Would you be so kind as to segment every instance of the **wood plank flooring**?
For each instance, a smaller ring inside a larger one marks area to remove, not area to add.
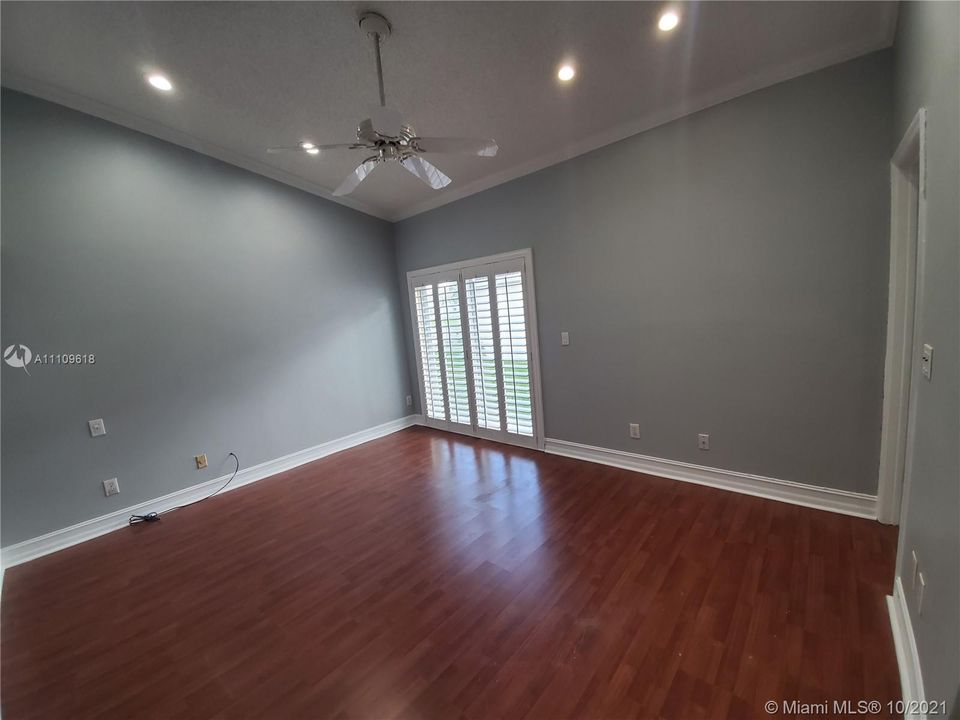
[[[71,718],[588,718],[760,718],[767,700],[897,699],[900,685],[884,601],[893,577],[896,530],[879,524],[415,427],[167,515],[160,523],[131,527],[7,571],[2,597],[2,701],[5,720]]]

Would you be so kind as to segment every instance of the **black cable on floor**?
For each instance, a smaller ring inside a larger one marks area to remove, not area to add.
[[[214,492],[209,495],[194,501],[170,508],[159,513],[153,512],[141,515],[131,515],[128,521],[130,525],[147,522],[158,522],[161,516],[170,512],[193,505],[208,499],[216,495],[226,488],[235,479],[240,467],[239,458],[233,451],[228,454],[235,459],[236,466],[234,471],[228,480]]]

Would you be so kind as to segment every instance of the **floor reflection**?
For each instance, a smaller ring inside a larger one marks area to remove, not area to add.
[[[508,570],[516,569],[542,550],[547,539],[541,474],[536,460],[527,454],[535,451],[449,434],[430,438],[432,497],[439,527],[438,539],[448,551],[451,545],[458,547],[463,562],[492,562]],[[473,514],[469,522],[464,522],[464,513]]]

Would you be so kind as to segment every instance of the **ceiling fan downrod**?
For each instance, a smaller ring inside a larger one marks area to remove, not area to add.
[[[374,46],[380,106],[385,108],[385,95],[380,45],[382,37],[388,37],[391,33],[391,26],[385,17],[377,13],[367,12],[361,15],[359,25],[361,30],[372,36]]]
[[[404,123],[402,114],[395,109],[386,107],[381,51],[381,40],[391,35],[391,26],[385,17],[376,12],[363,12],[359,18],[359,30],[373,37],[380,105],[369,109],[369,116],[357,125],[356,142],[335,144],[317,144],[310,140],[301,140],[297,145],[268,148],[269,153],[306,153],[315,156],[329,151],[342,150],[366,150],[369,156],[332,192],[334,196],[346,195],[354,190],[378,167],[388,162],[396,163],[433,189],[438,190],[450,185],[451,179],[420,154],[427,153],[451,153],[494,158],[499,148],[493,139],[482,139],[418,136],[410,123]]]

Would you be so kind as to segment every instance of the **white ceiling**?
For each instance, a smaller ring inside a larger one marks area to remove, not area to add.
[[[295,144],[301,137],[324,143],[349,142],[377,93],[371,41],[356,28],[359,11],[373,8],[391,19],[394,34],[382,45],[387,103],[400,109],[421,135],[493,136],[502,148],[496,159],[428,155],[455,182],[447,189],[435,192],[394,164],[380,169],[342,202],[385,219],[399,220],[738,95],[890,45],[896,20],[895,2],[784,2],[698,3],[681,5],[682,25],[669,35],[658,32],[655,22],[665,3],[446,2],[442,3],[160,2],[3,2],[2,7],[2,84],[165,138],[326,197],[361,159],[348,152],[320,157],[267,155],[266,146]],[[175,92],[165,96],[144,84],[142,72],[161,68],[175,83]],[[570,58],[578,66],[578,77],[567,87],[554,79],[559,61]]]

